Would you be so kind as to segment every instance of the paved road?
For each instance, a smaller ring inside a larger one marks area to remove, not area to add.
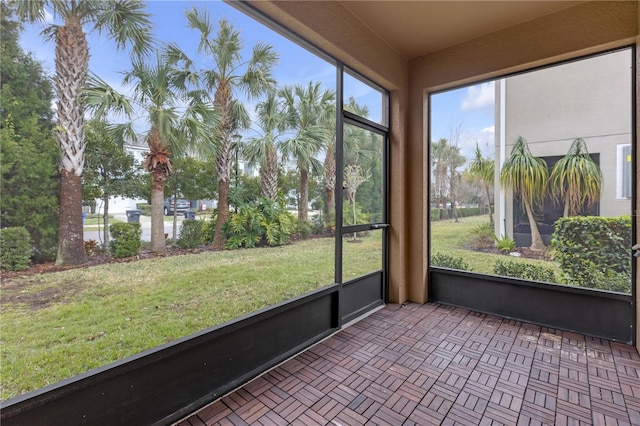
[[[151,241],[151,218],[148,216],[140,216],[140,221],[142,229],[142,233],[141,237],[142,241]],[[102,238],[103,234],[102,230],[98,230],[96,226],[89,230],[84,230],[84,241],[91,239],[99,242],[101,244],[103,243]],[[173,217],[165,216],[165,233],[169,234],[169,238],[171,238],[173,234]],[[184,218],[184,215],[177,215],[177,236],[179,236],[180,226],[181,223]],[[127,223],[127,218],[126,214],[114,214],[114,218]]]

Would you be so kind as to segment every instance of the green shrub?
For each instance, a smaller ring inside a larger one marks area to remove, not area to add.
[[[195,248],[200,246],[203,242],[203,227],[206,223],[205,221],[189,219],[182,220],[180,231],[180,236],[176,243],[181,248]]]
[[[313,234],[318,235],[325,233],[329,228],[331,224],[326,223],[324,214],[321,211],[320,213],[312,217],[311,222],[311,228]]]
[[[137,203],[136,205],[136,209],[140,210],[140,214],[146,216],[151,216],[151,205],[150,205],[146,203]]]
[[[629,294],[631,293],[631,276],[625,273],[620,273],[612,271],[608,271],[606,274],[599,271],[593,275],[601,278],[597,280],[596,288],[601,290],[605,290],[619,292]]]
[[[216,221],[217,219],[217,209],[213,209],[210,219],[205,221],[202,225],[202,242],[206,244],[212,243],[214,238]]]
[[[435,221],[443,219],[454,219],[454,213],[451,208],[446,209],[440,208],[430,208],[430,220]],[[458,218],[477,216],[482,214],[481,207],[457,207],[456,210],[456,214]]]
[[[518,262],[507,260],[497,260],[494,265],[494,272],[496,275],[503,276],[512,277],[535,281],[552,282],[556,282],[555,277],[555,273],[552,268],[528,263]]]
[[[610,287],[618,287],[618,284],[604,284],[601,280],[616,282],[620,281],[615,274],[631,275],[631,258],[628,253],[631,245],[631,217],[627,215],[618,217],[582,216],[576,216],[558,219],[555,223],[555,230],[552,240],[552,246],[555,250],[555,257],[558,262],[563,273],[562,281],[568,284],[591,288]]]
[[[486,224],[479,225],[473,228],[472,233],[474,239],[473,244],[476,248],[482,248],[491,247],[495,240],[495,232],[493,226],[488,223],[484,223]]]
[[[513,239],[509,237],[503,237],[499,239],[497,237],[495,240],[495,245],[500,251],[504,253],[508,253],[512,251],[516,248],[516,241]]]
[[[112,238],[111,243],[111,252],[113,256],[117,258],[134,256],[139,254],[142,242],[141,241],[141,228],[140,223],[117,223],[110,225],[110,233]]]
[[[617,272],[613,270],[603,271],[594,263],[587,260],[581,260],[575,266],[571,274],[564,274],[562,280],[565,284],[587,288],[589,288],[627,293],[631,293],[631,274],[624,272]]]
[[[471,271],[469,264],[461,257],[436,252],[431,255],[431,266],[435,266],[461,270]]]
[[[354,206],[347,202],[343,202],[343,225],[350,225],[368,223],[371,221],[370,214],[364,212],[360,204],[356,202],[355,205],[355,215],[356,221],[354,224]]]
[[[464,208],[458,208],[456,209],[456,213],[459,218],[476,216],[480,215],[480,208],[478,207],[466,207]]]
[[[0,259],[1,267],[10,271],[17,271],[25,269],[29,267],[32,248],[32,242],[30,234],[24,226],[0,229]]]
[[[296,233],[300,238],[305,239],[312,235],[313,231],[311,223],[307,221],[298,221],[296,227]]]
[[[239,206],[237,213],[232,213],[223,226],[223,233],[226,239],[225,248],[255,247],[257,245],[263,245],[276,246],[286,244],[295,230],[296,221],[295,217],[286,211],[284,199],[280,198],[273,200],[265,198],[260,198],[257,203],[250,203]]]

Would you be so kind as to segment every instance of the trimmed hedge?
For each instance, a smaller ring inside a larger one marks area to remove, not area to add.
[[[136,205],[136,209],[140,210],[141,214],[142,215],[147,216],[151,216],[151,205],[146,203],[137,203]]]
[[[625,215],[617,217],[585,216],[576,216],[558,219],[555,223],[555,230],[552,240],[552,245],[556,253],[556,258],[563,272],[563,281],[568,284],[584,287],[605,289],[620,288],[621,277],[617,275],[623,275],[630,283],[631,271],[631,258],[630,254],[631,240],[631,216]]]
[[[29,268],[32,249],[32,239],[25,227],[12,227],[0,229],[0,263],[2,268],[11,271],[17,271]]]
[[[454,217],[452,209],[432,208],[430,210],[430,217],[431,221],[435,221],[445,219],[453,219]],[[482,215],[481,208],[477,207],[470,207],[466,208],[456,208],[457,218],[469,217]]]
[[[454,256],[437,252],[431,255],[430,262],[431,266],[443,267],[447,268],[460,270],[471,271],[470,265],[460,256]]]
[[[533,264],[513,261],[509,260],[497,260],[494,265],[494,273],[497,275],[518,278],[535,281],[550,282],[556,282],[554,270],[551,268]]]

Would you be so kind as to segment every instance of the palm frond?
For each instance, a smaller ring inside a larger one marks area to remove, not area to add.
[[[201,44],[208,39],[213,30],[211,23],[210,15],[208,10],[204,9],[200,11],[193,7],[185,12],[185,15],[187,19],[189,27],[196,30],[200,31],[201,35],[201,41],[200,48],[205,47]]]
[[[131,114],[132,108],[128,98],[121,94],[111,87],[108,83],[98,76],[94,74],[90,74],[87,80],[84,96],[84,101],[88,110],[94,112],[99,116],[103,116],[110,112],[121,114],[128,116]]]
[[[43,22],[45,19],[45,7],[48,1],[44,0],[34,0],[30,1],[18,0],[10,0],[9,4],[16,6],[16,12],[17,16],[24,20],[28,22]]]
[[[582,206],[590,207],[599,201],[603,184],[603,176],[598,165],[589,155],[586,143],[583,139],[579,138],[573,141],[566,155],[553,166],[550,176],[551,193],[556,203],[564,200],[569,214],[576,214]]]
[[[102,10],[97,14],[96,19],[95,26],[100,32],[107,31],[115,42],[118,48],[123,49],[128,45],[132,45],[132,51],[137,55],[146,55],[150,53],[155,43],[152,37],[152,26],[151,15],[145,11],[146,6],[143,2],[135,0],[116,0],[118,1],[100,2],[82,2],[85,3],[96,3],[104,6]]]
[[[230,107],[231,111],[231,117],[233,117],[234,126],[233,130],[248,129],[251,123],[251,118],[243,103],[236,99],[232,99]]]
[[[541,159],[532,155],[530,151],[526,140],[522,137],[518,137],[510,155],[503,164],[500,176],[500,180],[503,187],[510,187],[521,196],[523,200],[526,199],[531,205],[542,202],[548,181],[548,169],[546,163]]]

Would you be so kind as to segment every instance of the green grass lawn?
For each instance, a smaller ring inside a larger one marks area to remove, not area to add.
[[[104,220],[102,216],[93,215],[89,217],[86,217],[83,221],[83,225],[85,230],[94,230],[101,229],[104,225]],[[111,216],[109,218],[109,225],[116,223],[122,222],[122,221]]]
[[[556,276],[559,276],[560,270],[556,262],[534,259],[520,258],[499,254],[485,253],[474,249],[474,237],[473,230],[480,225],[489,223],[488,216],[461,217],[457,223],[453,220],[447,220],[435,221],[431,223],[431,252],[432,254],[437,252],[454,256],[462,257],[469,265],[471,271],[486,274],[494,274],[493,267],[497,259],[528,263],[550,267],[556,269]]]
[[[2,325],[0,340],[2,400],[27,392],[221,323],[334,283],[334,238],[304,240],[283,247],[211,252],[142,260],[128,263],[118,263],[3,280],[1,305]],[[351,277],[379,269],[379,232],[372,237],[362,238],[360,243],[350,245],[344,256]]]

